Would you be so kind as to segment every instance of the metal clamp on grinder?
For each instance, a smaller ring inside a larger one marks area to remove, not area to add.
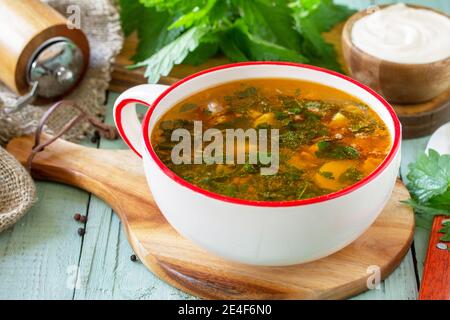
[[[18,111],[30,103],[43,104],[58,100],[69,94],[81,81],[87,69],[89,61],[89,44],[86,36],[80,29],[72,28],[66,18],[52,8],[38,0],[0,0],[0,80],[13,91],[21,96],[14,107],[4,110],[8,113]]]

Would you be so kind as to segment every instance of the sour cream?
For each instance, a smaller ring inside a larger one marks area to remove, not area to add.
[[[369,54],[387,61],[402,63],[417,64],[434,62],[445,59],[450,56],[450,19],[443,15],[430,10],[413,8],[400,3],[377,11],[358,20],[354,25],[352,31],[352,41],[356,47]]]

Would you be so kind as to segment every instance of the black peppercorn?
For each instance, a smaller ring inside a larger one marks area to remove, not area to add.
[[[130,257],[130,259],[132,262],[136,262],[138,259],[136,255],[134,254],[133,253]]]
[[[78,231],[78,235],[83,236],[85,233],[86,232],[84,228],[79,228]]]

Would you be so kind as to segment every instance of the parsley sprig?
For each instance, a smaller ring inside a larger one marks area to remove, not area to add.
[[[405,202],[414,208],[419,220],[427,223],[431,222],[432,218],[437,215],[445,215],[450,216],[450,155],[440,155],[437,151],[430,149],[427,154],[420,155],[417,161],[409,165],[409,172],[407,176],[408,182],[407,187],[411,194],[411,198]],[[450,241],[450,222],[446,222],[440,230],[443,235],[440,241]]]
[[[151,84],[157,82],[161,76],[167,75],[175,64],[185,63],[199,64],[220,52],[232,61],[267,60],[287,61],[313,64],[340,71],[340,66],[336,58],[336,53],[332,45],[325,42],[321,34],[329,30],[337,23],[347,18],[354,12],[345,6],[333,4],[333,0],[125,0],[120,0],[122,25],[126,36],[137,30],[139,41],[136,55],[132,59],[137,63],[131,67],[146,67],[145,74]]]

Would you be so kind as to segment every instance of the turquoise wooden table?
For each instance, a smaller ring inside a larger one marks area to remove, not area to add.
[[[110,207],[93,195],[74,188],[54,183],[37,182],[39,200],[32,210],[14,227],[0,235],[0,299],[190,299],[194,298],[168,285],[157,278],[138,262],[132,262],[129,256],[133,254],[119,220]],[[429,234],[427,230],[417,228],[413,245],[401,264],[378,288],[354,297],[354,299],[417,299]],[[403,141],[401,175],[405,178],[408,163],[415,160],[419,153],[424,150],[429,137]],[[122,141],[113,141],[102,140],[95,144],[85,140],[82,144],[97,148],[114,149],[126,147]],[[450,13],[450,0],[423,1],[406,1],[406,2],[427,5]],[[394,1],[338,0],[361,10],[372,3],[390,3]],[[72,218],[76,212],[87,215],[86,234],[81,238],[76,231],[82,226]],[[107,105],[108,111],[107,122],[112,123],[111,108],[118,95],[110,92]]]

